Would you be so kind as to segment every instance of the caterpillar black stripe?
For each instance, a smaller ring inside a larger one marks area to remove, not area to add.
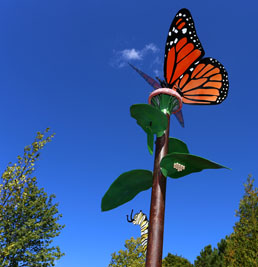
[[[149,222],[147,218],[147,215],[145,214],[140,210],[140,212],[135,214],[133,218],[132,219],[133,209],[131,213],[131,217],[129,221],[128,216],[127,214],[127,221],[136,225],[140,225],[141,229],[141,244],[143,247],[146,252],[147,247],[148,235],[148,228]]]

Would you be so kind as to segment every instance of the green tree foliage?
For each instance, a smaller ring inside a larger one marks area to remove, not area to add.
[[[40,155],[39,151],[52,139],[53,135],[45,137],[49,129],[44,132],[37,134],[35,141],[29,146],[25,147],[23,156],[17,156],[17,163],[9,164],[1,176],[0,191],[0,266],[7,267],[18,267],[22,266],[31,267],[43,267],[54,266],[54,261],[58,259],[63,255],[58,246],[51,246],[54,237],[58,236],[63,226],[57,223],[62,214],[58,214],[57,204],[53,204],[54,195],[47,196],[43,189],[37,187],[36,177],[32,176],[35,169],[34,165]]]
[[[194,266],[197,267],[224,267],[223,260],[226,247],[227,244],[225,239],[222,239],[218,244],[218,248],[214,248],[213,250],[211,245],[206,246],[200,253],[200,256],[197,256],[197,258],[194,263]]]
[[[205,267],[214,266],[212,265],[213,257],[213,251],[211,245],[207,245],[207,247],[206,245],[202,251],[201,249],[200,256],[197,256],[197,258],[194,263],[196,267]]]
[[[111,256],[112,256],[111,261],[108,267],[145,267],[146,254],[142,246],[141,245],[141,240],[140,238],[134,239],[133,237],[130,239],[125,241],[125,250],[121,250],[116,253],[112,253]],[[174,255],[170,253],[168,253],[168,255],[164,258],[162,262],[162,266],[167,267],[193,267],[193,265],[186,259],[180,256]]]
[[[193,265],[186,259],[180,256],[171,254],[172,253],[168,253],[168,255],[163,259],[162,264],[163,267],[192,267],[195,265]]]
[[[244,184],[245,188],[245,193],[243,198],[240,202],[238,211],[236,211],[236,216],[239,217],[239,221],[234,225],[234,232],[230,236],[227,241],[227,246],[225,256],[225,262],[226,266],[233,267],[243,267],[241,266],[249,267],[258,266],[258,188],[254,188],[253,183],[254,181],[249,174],[246,184]]]
[[[228,236],[226,236],[225,239],[221,239],[221,241],[217,244],[218,246],[219,247],[214,249],[215,251],[214,256],[216,260],[215,259],[216,266],[220,267],[224,267],[225,266],[224,263],[225,251],[227,247],[227,242]]]
[[[112,267],[130,267],[144,267],[145,265],[145,256],[146,258],[145,252],[142,246],[141,245],[141,240],[140,238],[134,239],[133,237],[130,239],[125,241],[125,250],[121,250],[117,253],[119,254],[113,253],[111,254],[112,258],[110,264],[107,266]]]

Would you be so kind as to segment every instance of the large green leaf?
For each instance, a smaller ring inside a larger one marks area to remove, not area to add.
[[[135,104],[130,107],[130,112],[132,117],[136,119],[137,123],[147,134],[147,141],[148,149],[151,155],[153,154],[153,150],[154,134],[158,136],[162,136],[164,132],[164,131],[167,127],[168,121],[166,115],[162,112],[156,108],[151,105],[147,104]]]
[[[122,174],[113,182],[108,190],[102,199],[101,208],[102,211],[107,211],[115,208],[133,199],[136,195],[142,191],[149,189],[152,185],[152,178],[153,176],[151,171],[147,170],[131,170],[133,171],[126,172]]]
[[[208,160],[204,158],[186,153],[170,153],[163,158],[160,164],[161,169],[164,176],[168,176],[172,178],[179,178],[194,172],[199,172],[205,169],[211,169],[228,168],[215,162]],[[179,169],[182,168],[182,170]]]
[[[174,138],[169,138],[169,141],[168,154],[176,152],[183,153],[189,153],[189,151],[186,144],[182,141],[178,139]]]
[[[160,132],[164,131],[167,127],[168,121],[166,115],[156,108],[148,104],[135,104],[130,107],[130,112],[132,117],[136,119],[138,124],[141,126],[146,133],[158,134]]]

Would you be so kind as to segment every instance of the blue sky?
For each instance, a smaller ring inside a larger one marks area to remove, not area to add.
[[[37,131],[50,127],[56,134],[54,140],[43,150],[36,172],[39,184],[50,194],[55,192],[60,211],[63,215],[61,222],[66,225],[61,234],[55,241],[66,254],[56,265],[62,267],[107,266],[113,252],[122,249],[126,239],[140,236],[140,228],[126,222],[126,216],[132,208],[136,211],[141,210],[149,214],[151,190],[141,193],[132,201],[116,209],[103,213],[100,209],[101,198],[114,180],[122,173],[134,169],[153,169],[153,157],[148,154],[145,135],[129,114],[130,105],[138,103],[146,103],[152,88],[135,72],[123,62],[129,61],[151,76],[159,75],[162,79],[164,46],[170,24],[178,10],[184,7],[190,10],[194,19],[197,33],[207,55],[220,61],[228,71],[230,84],[228,97],[221,105],[205,107],[183,105],[185,128],[181,128],[175,118],[171,119],[170,135],[186,142],[191,153],[215,161],[233,170],[208,170],[176,180],[168,179],[167,186],[164,244],[163,256],[169,252],[184,256],[193,262],[203,247],[209,244],[214,246],[226,235],[231,233],[235,220],[234,213],[244,192],[243,183],[250,172],[258,180],[257,158],[256,151],[258,147],[257,134],[257,87],[258,81],[256,61],[258,57],[257,46],[258,36],[257,10],[258,4],[254,1],[162,1],[162,4],[152,0],[146,1],[61,0],[28,1],[3,0],[0,4],[0,71],[1,105],[0,170],[4,170],[8,162],[16,160],[16,156],[23,153],[23,147],[31,143]]]

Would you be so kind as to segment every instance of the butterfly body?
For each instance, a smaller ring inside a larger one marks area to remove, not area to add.
[[[162,81],[157,77],[156,77],[159,82],[158,82],[154,79],[148,75],[137,68],[133,65],[129,63],[129,64],[134,70],[140,74],[140,76],[144,78],[155,90],[161,88],[168,88],[168,83],[167,85],[166,81]],[[183,114],[181,110],[176,113],[174,113],[175,116],[179,122],[182,127],[184,127],[184,123]]]

